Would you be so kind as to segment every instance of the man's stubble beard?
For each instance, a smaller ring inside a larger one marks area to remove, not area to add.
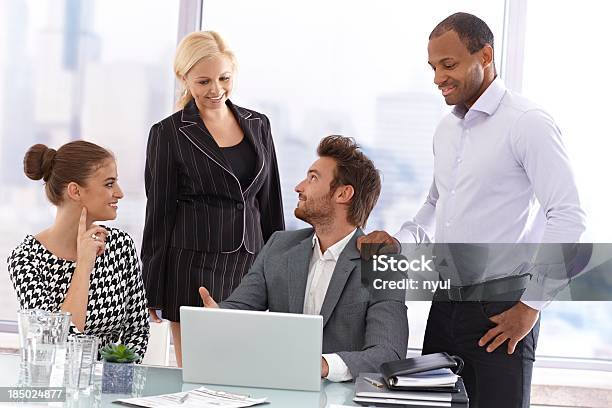
[[[320,199],[315,202],[311,203],[310,207],[316,206],[316,209],[308,208],[303,208],[309,206],[305,205],[307,201],[303,202],[302,208],[296,207],[293,214],[299,219],[309,224],[314,227],[320,227],[330,225],[333,221],[333,208],[330,201],[333,194],[331,191],[328,195]]]

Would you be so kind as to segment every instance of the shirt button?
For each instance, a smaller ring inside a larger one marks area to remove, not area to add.
[[[451,189],[451,194],[454,195],[455,195],[456,190],[454,188],[452,191]]]
[[[445,224],[446,227],[449,227],[451,223],[449,222],[451,221],[447,221]]]
[[[462,158],[459,157],[456,159],[457,163],[461,163],[462,162]]]
[[[465,133],[468,134],[470,133],[470,129],[468,128],[469,129],[465,129]]]
[[[244,209],[244,205],[242,203],[238,203],[236,206],[236,207],[238,210],[242,210]]]

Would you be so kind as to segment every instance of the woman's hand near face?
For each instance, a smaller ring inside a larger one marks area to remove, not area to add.
[[[61,310],[72,313],[72,321],[79,331],[84,331],[85,327],[90,280],[90,276],[95,264],[96,257],[104,252],[105,246],[105,242],[108,232],[102,227],[94,225],[87,230],[87,209],[83,208],[80,216],[77,235],[77,260],[74,274],[64,300],[61,306]]]
[[[95,225],[88,229],[86,224],[87,214],[86,208],[84,207],[80,215],[77,237],[77,265],[83,268],[78,269],[91,271],[93,269],[95,262],[95,258],[103,253],[105,248],[105,240],[108,234],[108,232],[102,227]]]

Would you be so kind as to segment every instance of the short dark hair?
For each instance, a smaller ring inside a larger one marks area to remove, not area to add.
[[[458,12],[447,17],[436,26],[429,36],[429,40],[440,36],[449,31],[455,31],[470,53],[472,54],[482,49],[487,44],[494,48],[494,37],[492,32],[486,23],[481,19],[471,14],[462,12]]]
[[[113,153],[93,143],[81,140],[77,140],[63,145],[57,151],[42,144],[34,144],[26,153],[24,159],[24,172],[29,179],[36,180],[44,179],[45,185],[45,192],[50,202],[55,205],[60,205],[63,200],[63,193],[67,185],[71,182],[75,182],[81,186],[85,186],[88,178],[92,176],[99,167],[103,165],[105,160],[114,159]]]
[[[381,181],[379,173],[374,164],[360,149],[353,138],[336,135],[331,135],[322,139],[317,149],[317,154],[321,157],[328,157],[334,159],[336,163],[334,178],[329,188],[334,189],[342,185],[351,185],[355,191],[348,210],[348,220],[351,224],[361,227],[365,227],[368,218],[378,199],[381,189]]]

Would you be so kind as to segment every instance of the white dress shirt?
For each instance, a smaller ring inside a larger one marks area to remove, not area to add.
[[[425,202],[412,221],[406,222],[395,236],[401,242],[422,242],[427,238],[442,243],[577,243],[585,228],[585,215],[581,208],[573,174],[560,132],[553,120],[548,114],[528,100],[507,90],[501,79],[496,78],[470,109],[458,105],[439,124],[434,135],[434,179]],[[524,302],[533,307],[540,309],[544,302]]]
[[[332,275],[339,257],[347,244],[355,233],[356,229],[345,237],[331,246],[323,254],[321,251],[319,241],[315,232],[312,239],[313,251],[309,266],[309,270],[304,301],[303,313],[308,314],[315,315],[320,313]],[[333,354],[323,354],[329,368],[327,379],[335,382],[351,380],[352,376],[348,368],[340,356]]]

